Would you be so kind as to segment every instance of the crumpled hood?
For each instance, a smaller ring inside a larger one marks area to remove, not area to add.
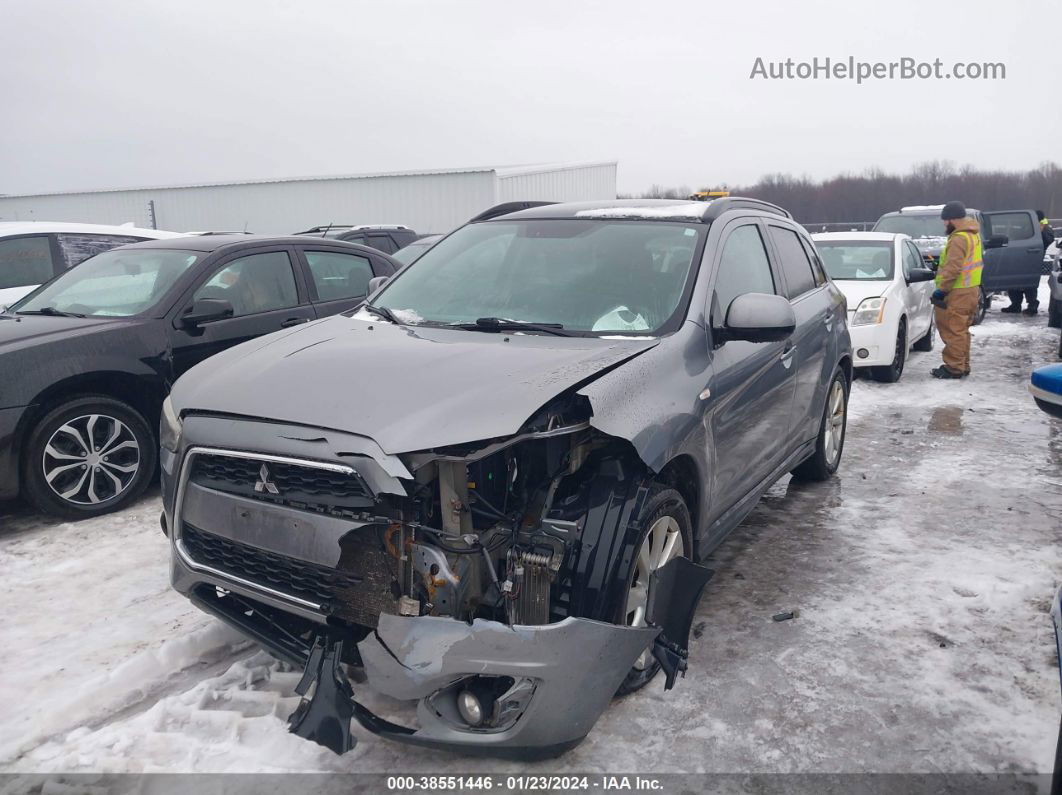
[[[195,411],[241,415],[350,432],[372,438],[390,455],[513,435],[537,409],[565,390],[658,344],[652,339],[615,340],[475,332],[425,327],[396,326],[386,322],[339,316],[278,333],[232,348],[203,362],[178,380],[171,393],[177,412]]]

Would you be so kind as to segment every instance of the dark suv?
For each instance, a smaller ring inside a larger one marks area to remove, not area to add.
[[[542,206],[466,224],[401,271],[357,310],[232,349],[193,369],[177,383],[161,417],[164,523],[171,540],[174,588],[290,662],[307,668],[298,692],[314,694],[292,716],[293,731],[340,751],[351,747],[350,716],[376,734],[413,743],[536,755],[556,754],[582,740],[613,696],[641,688],[662,668],[669,688],[685,665],[692,610],[710,573],[699,564],[749,512],[767,488],[786,473],[813,480],[830,478],[841,461],[852,363],[844,297],[826,276],[810,238],[786,211],[762,201],[730,198],[703,202],[627,201]],[[354,700],[344,665],[359,667],[370,686],[394,698],[419,702],[416,728],[385,721]]]
[[[984,212],[968,207],[967,215],[978,222],[983,243],[984,265],[979,303],[973,323],[981,323],[989,305],[992,294],[1004,291],[1034,289],[1038,286],[1043,272],[1044,247],[1041,239],[1038,220],[1034,210],[1015,210]],[[876,223],[872,231],[907,234],[912,238],[928,267],[935,269],[946,240],[945,224],[940,218],[941,205],[903,207],[900,211],[886,213]]]
[[[404,225],[329,225],[312,228],[295,234],[330,238],[367,246],[391,254],[417,240],[419,236],[415,231]]]
[[[362,301],[372,278],[392,274],[398,266],[379,251],[342,242],[301,238],[268,238],[242,235],[181,236],[120,247],[98,254],[55,278],[0,315],[0,387],[0,500],[22,493],[39,509],[68,518],[83,518],[118,509],[141,494],[155,472],[159,410],[170,385],[181,374],[214,353],[259,336],[351,308]]]

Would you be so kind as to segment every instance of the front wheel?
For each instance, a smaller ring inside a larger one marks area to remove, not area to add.
[[[792,472],[794,477],[801,480],[822,481],[829,479],[839,468],[846,433],[847,405],[849,392],[847,379],[842,371],[838,370],[835,374],[828,390],[819,434],[813,455],[796,467]]]
[[[71,400],[49,411],[32,429],[23,452],[23,480],[26,496],[33,505],[43,512],[69,519],[89,518],[120,509],[142,494],[154,472],[157,455],[154,435],[141,414],[125,403],[101,396],[91,396]]]
[[[618,607],[617,623],[635,627],[647,626],[646,610],[648,606],[650,577],[655,570],[677,557],[692,557],[692,523],[688,509],[681,495],[675,489],[655,483],[651,488],[639,524],[639,547],[627,575],[624,605]],[[626,695],[642,688],[650,682],[661,668],[648,648],[636,661],[616,692],[617,697]]]
[[[878,382],[893,383],[899,380],[903,372],[907,356],[907,348],[906,323],[901,319],[898,328],[894,351],[894,357],[891,363],[885,366],[879,366],[871,368],[872,375]]]

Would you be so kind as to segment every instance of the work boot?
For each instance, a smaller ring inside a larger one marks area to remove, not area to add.
[[[957,372],[952,370],[946,366],[943,365],[930,371],[931,375],[936,378],[941,379],[961,379],[967,374],[963,372]]]
[[[1023,314],[1027,316],[1034,316],[1038,314],[1038,303],[1034,304],[1029,304],[1025,310],[1024,310]]]
[[[1003,313],[1012,313],[1016,314],[1021,312],[1021,305],[1013,303],[1010,305],[999,310]]]

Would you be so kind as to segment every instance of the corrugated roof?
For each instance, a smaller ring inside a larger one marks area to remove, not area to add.
[[[89,194],[180,189],[297,182],[341,180],[471,173],[495,173],[502,178],[520,175],[607,165],[616,165],[618,161],[590,161],[580,162],[507,166],[494,166],[362,173],[358,174],[322,175],[248,180],[159,185],[33,193],[0,194],[0,198],[31,198],[47,196]]]

